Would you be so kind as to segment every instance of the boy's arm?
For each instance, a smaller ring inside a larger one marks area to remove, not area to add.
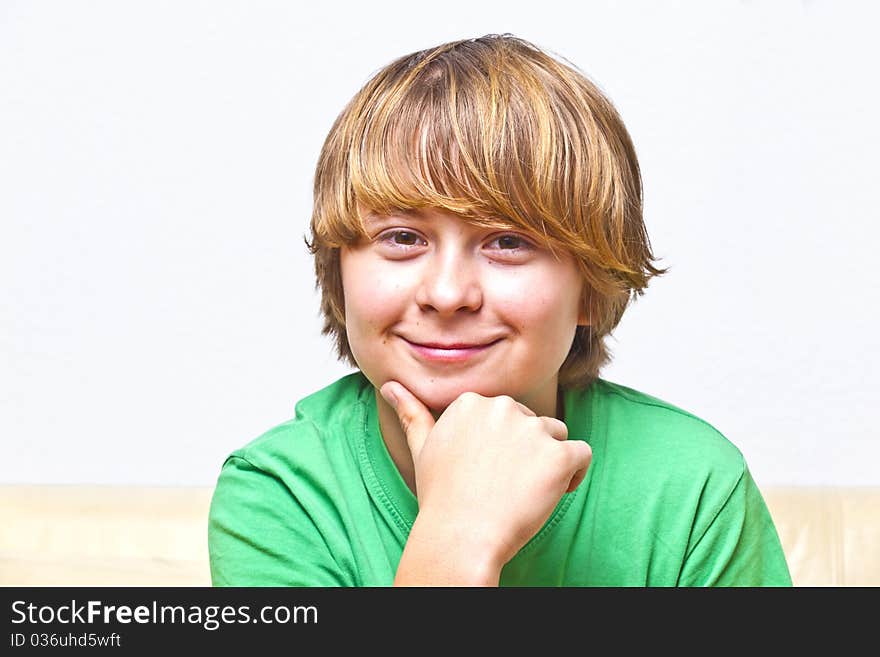
[[[243,458],[232,456],[224,464],[213,495],[209,514],[208,541],[212,582],[214,586],[351,586],[355,585],[333,558],[320,534],[297,499],[283,483],[271,474],[261,470]]]
[[[791,586],[792,582],[784,553],[774,524],[762,496],[745,464],[743,464],[743,472],[733,489],[716,514],[708,519],[708,524],[699,522],[694,526],[703,528],[700,534],[694,536],[680,576],[679,585],[684,586]]]

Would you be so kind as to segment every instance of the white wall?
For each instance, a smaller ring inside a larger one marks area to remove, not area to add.
[[[865,2],[446,2],[441,3],[145,2],[0,2],[0,337],[0,483],[66,483],[213,484],[225,454],[292,415],[295,401],[349,371],[333,361],[330,342],[321,336],[312,266],[303,242],[311,206],[313,168],[324,136],[342,106],[371,74],[395,57],[449,40],[510,31],[567,58],[587,72],[615,101],[636,143],[645,178],[646,220],[656,254],[671,267],[628,312],[611,342],[616,358],[603,377],[663,398],[710,421],[741,448],[760,484],[878,484],[878,290],[875,255],[880,232],[876,202],[880,101],[877,88],[876,4]]]

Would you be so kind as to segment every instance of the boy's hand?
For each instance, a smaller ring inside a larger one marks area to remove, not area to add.
[[[399,382],[387,382],[379,392],[396,410],[413,458],[419,513],[416,523],[424,540],[434,533],[441,544],[456,545],[462,555],[484,554],[499,570],[543,526],[564,493],[574,491],[583,479],[591,460],[591,448],[583,441],[568,441],[567,426],[557,418],[537,417],[530,409],[507,396],[486,397],[470,392],[461,394],[435,422],[429,410]]]

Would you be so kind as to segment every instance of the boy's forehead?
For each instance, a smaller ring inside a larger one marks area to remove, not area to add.
[[[366,210],[361,212],[361,216],[365,225],[375,224],[392,218],[405,218],[420,221],[429,221],[433,216],[441,215],[476,225],[504,227],[515,227],[516,223],[501,217],[482,218],[475,216],[463,215],[437,208],[396,208],[388,211]]]

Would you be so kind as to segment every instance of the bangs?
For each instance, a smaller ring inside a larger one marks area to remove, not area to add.
[[[566,111],[566,103],[552,102],[538,69],[510,66],[503,52],[487,63],[484,52],[479,59],[463,56],[453,60],[427,57],[416,65],[397,62],[371,82],[340,117],[339,133],[346,136],[343,168],[327,172],[331,186],[337,189],[329,198],[342,203],[332,212],[323,212],[325,236],[340,244],[350,240],[354,235],[364,236],[363,216],[365,212],[384,214],[396,211],[435,208],[451,212],[475,224],[494,227],[518,227],[549,245],[579,242],[573,226],[566,226],[565,198],[572,198],[572,159],[581,150],[573,141],[575,117]]]
[[[404,94],[390,94],[395,100],[380,103],[352,148],[349,172],[351,188],[360,205],[374,212],[383,213],[398,209],[439,208],[480,223],[487,222],[522,225],[527,218],[511,204],[511,181],[525,177],[522,172],[512,177],[510,153],[519,150],[511,145],[511,137],[503,128],[511,123],[498,118],[499,103],[491,88],[476,88],[458,81],[452,72],[445,84],[426,83],[412,86]]]

